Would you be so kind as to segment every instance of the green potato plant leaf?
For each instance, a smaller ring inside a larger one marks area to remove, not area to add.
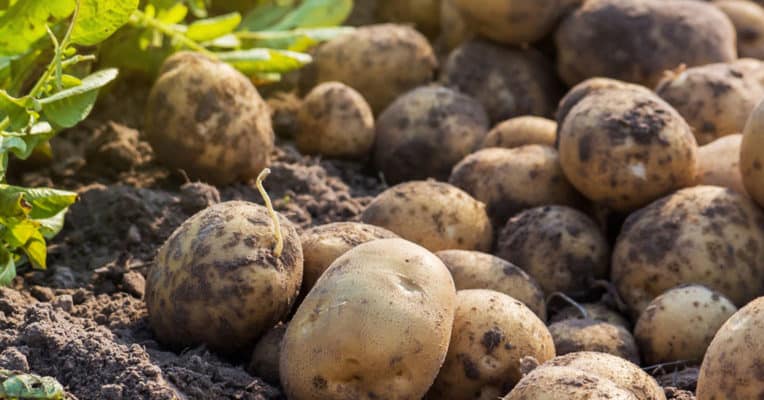
[[[99,89],[114,80],[117,76],[118,70],[111,68],[96,72],[82,79],[80,84],[58,92],[48,97],[38,100],[44,114],[48,120],[61,127],[66,128],[72,127],[87,117],[95,103]]]
[[[228,63],[246,74],[263,73],[282,73],[297,69],[311,62],[312,58],[307,54],[283,50],[279,50],[263,48],[255,48],[245,50],[216,53],[219,59]]]
[[[0,286],[8,286],[12,283],[13,279],[16,275],[16,268],[14,258],[10,251],[0,245]]]
[[[241,15],[235,12],[211,18],[196,21],[189,25],[185,35],[190,39],[199,42],[204,42],[212,40],[225,35],[234,31],[241,21]]]
[[[110,36],[127,22],[132,14],[138,7],[139,0],[79,0],[79,8],[71,35],[71,43],[89,46],[95,45],[101,42]]]
[[[348,16],[353,9],[353,0],[305,0],[295,9],[286,15],[277,23],[269,27],[268,30],[285,30],[299,28],[322,27],[335,26],[341,24]]]
[[[37,41],[46,36],[46,26],[52,22],[58,21],[67,17],[74,11],[76,4],[74,0],[24,0],[13,3],[0,18],[0,55],[12,55],[24,53]]]

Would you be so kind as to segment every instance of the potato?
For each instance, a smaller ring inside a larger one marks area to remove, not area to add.
[[[608,353],[630,361],[636,364],[640,362],[639,350],[633,336],[624,326],[591,319],[568,319],[553,323],[549,327],[549,331],[553,337],[556,351],[560,355],[584,351]]]
[[[501,400],[642,400],[629,391],[620,387],[610,380],[575,368],[549,365],[537,368],[522,378],[514,389]]]
[[[482,142],[482,148],[494,147],[513,148],[534,144],[543,145],[554,147],[556,142],[556,136],[557,124],[554,120],[533,116],[520,116],[503,121],[490,130]]]
[[[714,4],[726,14],[735,27],[737,34],[737,48],[739,57],[764,58],[764,9],[761,5],[751,1],[737,0],[714,1]]]
[[[307,293],[332,262],[347,251],[362,243],[378,239],[395,238],[399,236],[383,228],[356,222],[339,222],[317,226],[306,230],[300,235],[304,256],[304,270],[302,286],[302,293]]]
[[[309,154],[319,154],[330,157],[337,157],[363,159],[369,154],[374,142],[374,117],[368,104],[360,94],[350,87],[338,82],[327,82],[316,86],[306,97],[302,103],[298,115],[299,130],[296,136],[296,145],[301,152]]]
[[[483,40],[472,40],[463,44],[452,52],[445,63],[441,77],[444,84],[473,97],[484,106],[493,124],[512,117],[528,115],[551,116],[561,93],[552,66],[541,54],[532,49],[521,50],[508,48]]]
[[[572,85],[594,76],[607,77],[654,87],[662,77],[664,72],[684,64],[691,67],[710,63],[731,61],[737,58],[735,28],[725,14],[712,5],[694,1],[680,0],[667,2],[662,0],[589,0],[576,11],[564,19],[556,33],[556,41],[558,52],[558,72],[565,83]]]
[[[608,78],[596,77],[585,80],[571,88],[560,101],[556,114],[556,118],[558,122],[563,122],[575,105],[576,105],[583,99],[593,93],[613,89],[619,89],[635,91],[647,94],[654,94],[651,90],[643,86]],[[558,123],[557,128],[558,134],[562,124]]]
[[[616,242],[613,254],[611,278],[624,302],[630,307],[633,316],[638,316],[654,298],[669,289],[682,284],[694,283],[705,285],[729,298],[738,306],[744,304],[764,292],[764,265],[760,264],[764,257],[764,213],[751,201],[742,195],[725,188],[710,186],[698,186],[681,190],[657,201],[628,217]]]
[[[738,309],[726,297],[701,285],[685,285],[669,290],[652,300],[636,322],[634,334],[645,362],[654,364],[684,360],[701,363],[705,352],[719,328]]]
[[[697,144],[690,128],[678,113],[660,98],[644,89],[634,89],[632,85],[573,89],[577,93],[561,103],[561,107],[570,104],[574,104],[566,114],[562,114],[558,136],[559,144],[560,164],[568,180],[585,196],[597,203],[622,212],[637,209],[670,192],[694,183],[696,162]]]
[[[415,242],[434,252],[439,250],[456,249],[490,251],[493,238],[493,230],[485,210],[485,205],[461,190],[449,184],[433,181],[414,181],[397,185],[379,194],[367,207],[361,215],[362,222],[385,228],[408,240]]]
[[[740,160],[741,146],[743,134],[734,134],[721,137],[703,146],[699,147],[698,151],[696,172],[697,176],[696,181],[696,185],[705,185],[720,186],[728,188],[742,194],[746,194],[740,169]]]
[[[761,102],[754,110],[750,116],[744,130],[740,153],[740,169],[744,186],[747,192],[760,206],[764,207],[764,102]]]
[[[622,326],[626,328],[630,328],[630,323],[619,313],[613,310],[601,303],[583,303],[576,306],[567,306],[551,316],[550,322],[557,322],[569,319],[588,319],[605,322],[610,324]],[[582,315],[581,311],[579,307],[585,311],[587,315]]]
[[[198,53],[179,52],[164,61],[159,77],[152,88],[147,102],[145,127],[144,132],[159,161],[175,170],[183,170],[190,177],[218,185],[225,185],[235,181],[255,178],[260,171],[269,164],[274,138],[268,107],[248,79],[228,64],[210,59]]]
[[[289,324],[283,341],[280,362],[281,382],[287,397],[294,400],[317,399],[420,399],[432,384],[446,356],[452,329],[456,299],[453,281],[447,269],[436,256],[419,246],[402,239],[380,239],[359,245],[338,258],[318,281],[300,306]]]
[[[441,29],[436,43],[441,51],[449,52],[471,38],[474,34],[471,29],[467,26],[466,22],[455,5],[455,0],[441,0],[440,15],[440,26],[448,29]]]
[[[286,331],[286,324],[279,323],[264,334],[257,343],[253,351],[247,371],[254,376],[256,376],[273,385],[279,385],[279,362],[281,350],[281,343]]]
[[[318,83],[332,81],[339,81],[357,90],[368,102],[376,115],[400,95],[416,87],[431,82],[437,67],[437,60],[429,43],[425,37],[411,27],[393,24],[379,24],[360,27],[353,32],[332,39],[318,47],[314,53],[314,62],[301,71],[300,82],[301,91],[305,93]]]
[[[509,220],[499,236],[495,254],[525,270],[538,281],[545,293],[562,292],[573,295],[582,295],[590,288],[593,281],[607,277],[609,264],[609,245],[597,226],[588,216],[572,208],[561,206],[546,206],[535,208],[522,212]]]
[[[703,145],[723,136],[741,132],[750,113],[764,95],[764,62],[747,58],[728,63],[719,63],[690,68],[680,72],[668,74],[656,87],[656,93],[678,111],[693,130],[698,144]]]
[[[759,297],[742,308],[726,321],[716,334],[705,354],[698,378],[697,395],[697,400],[748,399],[760,398],[764,390],[764,382],[761,378],[761,367],[764,363],[764,338],[761,333],[764,329],[764,297]]]
[[[374,147],[374,164],[389,183],[399,183],[404,181],[431,178],[446,180],[453,166],[477,147],[482,141],[489,127],[488,119],[481,105],[466,95],[444,87],[431,86],[418,88],[398,98],[378,117],[376,128],[376,141]]]
[[[544,294],[535,279],[518,267],[498,257],[476,251],[460,250],[445,250],[435,253],[444,263],[451,273],[457,290],[474,289],[488,289],[503,293],[520,301],[534,312],[542,321],[546,321],[546,304]]]
[[[558,204],[574,206],[580,205],[584,201],[563,175],[556,150],[550,147],[537,145],[528,145],[511,149],[499,148],[489,148],[480,150],[466,157],[453,168],[449,182],[469,193],[477,199],[487,204],[489,214],[495,226],[500,227],[511,217],[526,209],[547,204]]]
[[[533,357],[539,362],[545,362],[555,356],[555,348],[548,330],[542,321],[529,309],[519,301],[502,293],[483,289],[472,289],[457,291],[457,303],[451,339],[446,360],[426,398],[431,399],[487,399],[496,398],[508,392],[522,377],[520,361],[523,357]]]
[[[431,38],[435,38],[438,34],[440,30],[440,12],[441,0],[387,0],[378,2],[376,13],[382,21],[406,23],[412,23],[416,29]]]
[[[230,354],[251,348],[264,332],[271,328],[288,313],[300,287],[303,269],[303,254],[296,228],[284,217],[278,214],[283,238],[283,250],[279,257],[274,253],[275,239],[270,215],[265,207],[241,201],[230,201],[213,205],[194,215],[177,228],[158,251],[154,264],[148,272],[145,298],[151,327],[159,341],[175,349],[204,344],[214,350]]]

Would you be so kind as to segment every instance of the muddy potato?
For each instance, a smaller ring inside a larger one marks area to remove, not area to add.
[[[286,331],[286,324],[279,323],[264,334],[255,346],[247,370],[252,375],[261,378],[265,381],[273,385],[279,385],[279,362],[281,350],[281,343]]]
[[[368,155],[373,145],[374,139],[374,117],[368,104],[360,94],[350,87],[338,82],[327,82],[317,86],[306,96],[301,105],[298,115],[299,130],[296,136],[296,145],[301,152],[309,154],[319,154],[323,156],[362,159]]]
[[[633,335],[623,326],[590,319],[568,319],[553,323],[549,326],[549,330],[554,340],[557,355],[561,355],[583,351],[590,351],[611,354],[638,364],[640,360],[639,351]]]
[[[502,259],[489,254],[476,251],[460,250],[443,250],[435,254],[442,260],[451,273],[457,290],[476,289],[488,289],[503,293],[520,301],[534,312],[542,321],[546,321],[546,306],[544,293],[534,278],[518,267]]]
[[[248,79],[228,64],[210,59],[198,53],[180,52],[166,59],[148,98],[144,132],[155,153],[158,160],[174,170],[183,170],[190,177],[218,185],[224,185],[235,181],[252,179],[269,164],[274,138],[268,107]]]
[[[426,398],[431,399],[452,399],[457,400],[497,398],[508,392],[522,377],[520,360],[524,357],[532,357],[542,363],[554,357],[555,350],[552,338],[543,322],[529,309],[519,301],[502,293],[483,289],[472,289],[457,291],[457,303],[451,339],[446,360]]]
[[[667,2],[662,0],[591,0],[564,19],[556,33],[556,41],[558,52],[558,72],[565,83],[572,85],[594,76],[607,77],[654,87],[663,76],[664,71],[673,69],[682,64],[692,66],[731,61],[737,58],[735,28],[725,14],[712,5],[690,0],[679,0]]]
[[[523,377],[515,387],[501,400],[630,400],[642,400],[629,391],[620,387],[611,380],[571,367],[549,365],[538,367]]]
[[[576,306],[569,306],[564,308],[552,315],[549,322],[554,323],[569,319],[588,319],[605,322],[627,328],[630,328],[630,323],[619,313],[613,310],[601,303],[583,303]],[[585,314],[581,312],[581,307],[585,312]]]
[[[718,0],[713,3],[726,14],[735,27],[737,34],[737,46],[739,57],[764,58],[764,9],[761,4],[745,0]]]
[[[231,201],[213,205],[194,215],[177,228],[159,250],[147,277],[145,298],[151,327],[160,341],[176,349],[202,344],[220,352],[231,353],[252,347],[260,336],[288,313],[300,287],[303,269],[303,254],[296,228],[285,218],[278,214],[283,236],[283,252],[277,257],[274,253],[275,240],[270,216],[266,208],[255,204],[239,201]]]
[[[485,210],[485,205],[458,188],[448,184],[429,180],[430,181],[413,181],[397,185],[379,194],[367,207],[361,215],[362,222],[382,227],[395,233],[403,238],[419,244],[432,251],[455,249],[490,251],[493,238],[492,227]]]
[[[558,134],[562,123],[575,105],[588,96],[596,92],[614,89],[619,89],[635,91],[647,94],[653,94],[651,90],[643,86],[608,78],[597,77],[584,80],[570,89],[560,101],[555,115],[558,123],[557,128]]]
[[[382,21],[406,23],[413,23],[414,27],[420,32],[431,38],[436,37],[440,30],[440,14],[441,0],[385,0],[377,2],[377,8],[376,13]]]
[[[503,226],[509,218],[526,209],[549,204],[557,204],[577,206],[584,202],[581,197],[563,175],[557,152],[554,148],[538,145],[527,145],[511,149],[501,148],[486,148],[469,155],[454,167],[449,180],[451,184],[464,190],[487,205],[488,212],[496,228]]]
[[[764,207],[764,102],[761,102],[754,110],[749,118],[744,130],[740,154],[740,169],[744,186],[747,192],[760,206]]]
[[[398,183],[409,180],[432,178],[445,181],[454,165],[471,152],[481,143],[489,127],[488,119],[481,105],[471,98],[454,90],[437,86],[429,86],[415,89],[395,100],[378,118],[376,128],[376,141],[374,147],[374,163],[377,169],[383,173],[387,183]]]
[[[482,142],[482,148],[494,147],[511,148],[534,144],[549,146],[554,148],[556,141],[556,136],[557,124],[554,120],[533,116],[520,116],[503,121],[490,130]]]
[[[496,248],[496,255],[522,268],[537,280],[545,293],[562,292],[574,295],[581,295],[590,288],[593,281],[607,277],[609,265],[609,245],[597,226],[588,216],[574,209],[563,206],[543,206],[524,211],[509,220],[500,234]]]
[[[281,383],[288,398],[294,400],[317,399],[420,399],[434,380],[446,356],[452,329],[456,299],[453,281],[447,269],[437,257],[422,247],[402,239],[381,239],[359,245],[338,258],[318,281],[300,306],[289,324],[283,341],[280,362]]]
[[[375,114],[379,113],[398,96],[416,87],[431,82],[438,64],[432,48],[426,38],[411,27],[393,24],[381,24],[359,27],[353,32],[332,39],[318,47],[314,53],[314,62],[304,69],[300,77],[300,87],[303,94],[320,82],[339,81],[357,90],[368,102]]]
[[[475,39],[461,45],[450,54],[443,69],[440,80],[447,86],[452,87],[478,100],[484,106],[493,124],[517,116],[528,115],[551,116],[561,95],[552,66],[541,54],[532,49],[511,49],[483,40]]]
[[[574,104],[559,122],[558,144],[561,166],[568,180],[585,196],[595,202],[619,211],[630,211],[643,206],[672,191],[692,184],[695,179],[697,144],[689,126],[673,108],[656,95],[644,89],[634,89],[632,84],[628,86],[581,88],[577,95],[563,101],[563,105]]]
[[[704,285],[726,296],[737,305],[742,305],[764,292],[764,265],[760,264],[764,257],[764,213],[750,200],[742,195],[725,188],[710,186],[698,186],[681,190],[655,202],[628,217],[616,242],[613,254],[611,278],[623,300],[630,307],[632,316],[637,317],[654,298],[667,290],[682,284],[694,283]]]
[[[655,298],[640,315],[635,325],[634,334],[644,360],[649,365],[683,360],[701,362],[705,352],[719,328],[737,309],[732,302],[722,295],[701,285],[688,285],[671,289]]]
[[[720,186],[728,188],[742,194],[746,194],[740,169],[740,158],[742,138],[742,134],[735,134],[722,137],[707,144],[699,147],[697,161],[697,172],[696,185],[705,185]]]

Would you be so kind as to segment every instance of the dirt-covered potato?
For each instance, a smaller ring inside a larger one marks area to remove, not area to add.
[[[255,346],[247,370],[250,374],[261,378],[265,381],[273,385],[279,385],[279,362],[281,350],[281,343],[286,331],[286,324],[279,323],[264,334]]]
[[[571,88],[560,101],[555,115],[558,123],[557,128],[558,134],[561,127],[560,122],[564,121],[567,116],[573,108],[576,105],[583,99],[595,92],[613,89],[619,89],[636,91],[648,94],[653,94],[651,90],[643,86],[608,78],[596,77],[587,79]]]
[[[703,145],[723,136],[742,132],[749,115],[764,95],[764,62],[752,59],[742,59],[727,63],[719,63],[695,67],[668,74],[656,87],[656,93],[678,111],[693,130],[698,144]]]
[[[729,189],[712,186],[699,186],[681,190],[663,198],[636,212],[628,217],[617,240],[613,253],[611,278],[621,296],[636,318],[653,299],[667,290],[682,284],[694,283],[704,285],[723,294],[739,306],[744,304],[764,292],[764,220],[764,213],[748,198]]]
[[[571,367],[549,365],[536,368],[522,378],[512,391],[507,394],[502,400],[642,400],[629,391],[620,387],[611,380]]]
[[[162,66],[159,77],[152,88],[147,101],[145,127],[144,132],[155,153],[158,160],[174,170],[183,170],[189,177],[219,185],[255,178],[260,171],[269,164],[274,138],[268,107],[250,81],[228,64],[210,59],[198,53],[188,52],[179,52],[167,59]]]
[[[482,106],[471,98],[454,90],[437,86],[428,86],[415,89],[395,100],[379,117],[376,124],[376,140],[374,146],[374,163],[377,169],[383,173],[387,183],[398,183],[409,180],[432,178],[445,181],[453,166],[479,146],[489,128],[488,119]]]
[[[408,240],[417,243],[432,251],[455,249],[490,251],[493,238],[493,230],[483,203],[479,202],[463,191],[449,184],[430,180],[403,183],[390,188],[378,195],[367,207],[361,215],[362,222],[385,228]]]
[[[711,63],[731,61],[737,58],[735,28],[725,14],[711,4],[687,0],[666,1],[662,0],[590,0],[563,20],[555,34],[558,53],[558,73],[567,84],[572,85],[594,76],[608,77],[654,87],[663,76],[664,71],[673,69],[682,64],[692,67]]]
[[[491,129],[482,142],[482,148],[495,147],[512,148],[534,144],[543,145],[554,147],[556,142],[557,123],[553,120],[535,116],[520,116],[503,121]]]
[[[606,322],[610,324],[622,326],[628,328],[631,326],[627,319],[619,313],[613,310],[607,306],[601,303],[584,303],[575,305],[568,306],[553,314],[549,321],[552,323],[570,319],[588,319]],[[581,312],[581,307],[585,312],[585,314]]]
[[[561,93],[552,66],[541,54],[531,48],[525,50],[508,48],[483,40],[476,39],[464,43],[450,54],[446,62],[441,75],[443,83],[473,97],[485,107],[492,123],[497,123],[509,118],[525,115],[551,116]]]
[[[339,81],[357,90],[368,102],[375,114],[379,113],[398,96],[416,87],[430,82],[434,77],[437,61],[432,48],[426,38],[411,27],[393,24],[380,24],[359,27],[354,32],[337,37],[319,46],[314,53],[314,62],[303,70],[300,77],[300,88],[304,94],[320,82]]]
[[[503,148],[486,148],[469,155],[454,167],[449,179],[450,183],[466,191],[479,200],[487,204],[488,213],[497,228],[503,226],[509,218],[526,209],[549,204],[557,204],[577,206],[583,203],[582,197],[565,178],[559,163],[558,153],[554,148],[540,145],[527,145],[511,149]]]
[[[696,184],[701,185],[709,185],[726,187],[744,195],[746,192],[743,182],[740,167],[740,162],[741,146],[743,134],[734,134],[721,137],[703,146],[699,146],[697,159]]]
[[[697,386],[697,400],[750,399],[760,398],[764,390],[764,381],[761,377],[761,371],[764,361],[764,297],[759,297],[746,305],[728,319],[716,334],[706,352],[699,374]]]
[[[597,226],[588,216],[574,209],[563,206],[545,206],[527,210],[510,219],[500,234],[496,248],[496,255],[522,268],[537,280],[545,293],[562,292],[574,295],[581,295],[590,288],[593,281],[607,278],[609,265],[609,244]]]
[[[761,59],[764,58],[764,8],[755,2],[747,0],[718,0],[713,3],[726,14],[735,27],[737,34],[737,49],[740,57],[748,57]]]
[[[311,154],[319,154],[324,156],[363,159],[369,154],[374,142],[374,116],[368,104],[360,94],[350,87],[338,82],[326,82],[317,86],[306,96],[301,105],[298,115],[299,129],[295,139],[297,147],[301,152]]]
[[[288,398],[293,400],[320,399],[420,399],[430,387],[446,357],[452,330],[456,299],[453,281],[447,269],[437,257],[422,247],[402,239],[380,239],[359,245],[338,258],[318,281],[301,304],[288,326],[282,345],[280,364],[281,383]]]
[[[608,87],[604,86],[573,89],[577,94],[563,100],[562,106],[574,104],[567,113],[560,114],[564,119],[559,121],[558,143],[561,166],[568,180],[584,195],[595,202],[619,211],[632,211],[672,191],[693,184],[695,179],[697,144],[690,128],[677,111],[656,95],[644,89],[635,89],[633,85]]]
[[[627,328],[621,325],[617,325],[591,319],[580,319],[574,318],[552,323],[548,328],[553,338],[557,354],[561,355],[584,351],[602,352],[614,355],[630,361],[637,364],[641,361],[638,348],[634,338]]]
[[[546,305],[544,293],[534,278],[518,267],[502,259],[489,254],[476,251],[462,250],[443,250],[435,254],[442,260],[451,273],[457,290],[476,289],[488,289],[503,293],[520,301],[534,312],[542,321],[546,321]]]
[[[145,297],[151,327],[160,341],[176,349],[201,344],[225,353],[251,348],[264,332],[271,328],[289,312],[292,303],[297,296],[303,274],[303,254],[296,228],[284,217],[278,214],[283,238],[283,250],[277,257],[275,247],[277,243],[273,230],[271,216],[266,208],[252,203],[237,201],[230,201],[211,206],[194,215],[177,228],[158,251],[154,264],[148,272]]]
[[[441,0],[384,0],[377,3],[376,13],[380,20],[388,22],[412,23],[416,29],[431,38],[435,38],[438,34],[440,29],[440,12]]]
[[[741,144],[740,155],[740,169],[744,186],[747,192],[760,206],[764,207],[764,100],[754,110],[750,116],[744,130]]]
[[[304,231],[300,236],[304,257],[304,270],[302,288],[301,292],[306,293],[310,290],[318,279],[336,258],[358,245],[372,240],[398,237],[397,235],[381,227],[355,222],[337,222],[313,227]]]
[[[655,298],[640,315],[635,325],[634,334],[643,358],[648,365],[682,360],[700,363],[705,352],[719,328],[737,309],[733,303],[722,295],[701,285],[687,285],[671,289]]]
[[[446,360],[426,398],[462,400],[475,399],[494,399],[507,393],[522,377],[520,360],[524,357],[532,357],[542,363],[554,357],[555,350],[551,335],[542,321],[529,309],[519,301],[502,293],[483,289],[473,289],[457,291],[457,303],[451,339]]]

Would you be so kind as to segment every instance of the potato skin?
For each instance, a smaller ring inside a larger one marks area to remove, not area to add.
[[[545,118],[534,116],[527,115],[508,119],[500,123],[490,130],[482,142],[482,148],[494,147],[511,148],[534,144],[549,146],[554,148],[556,141],[556,137],[557,125],[556,121]]]
[[[618,386],[610,380],[572,367],[546,365],[535,369],[521,379],[512,391],[501,400],[630,400],[642,400],[629,391]]]
[[[628,217],[616,242],[613,254],[611,278],[623,300],[630,308],[633,316],[639,315],[647,306],[651,300],[670,288],[683,284],[692,283],[701,284],[721,293],[738,305],[742,305],[764,291],[764,271],[760,262],[764,257],[764,214],[754,203],[744,196],[725,188],[710,186],[698,186],[681,190],[663,198],[636,212]]]
[[[419,244],[431,251],[455,249],[490,251],[493,238],[493,230],[485,210],[485,205],[473,198],[465,192],[449,184],[429,180],[407,182],[390,188],[378,195],[367,207],[361,215],[361,222],[382,227],[391,231],[406,239]]]
[[[281,382],[288,398],[296,400],[337,398],[370,399],[420,399],[434,380],[446,356],[453,322],[456,299],[453,281],[445,266],[436,256],[419,246],[402,239],[381,239],[359,245],[338,258],[318,281],[300,306],[289,324],[282,346],[280,364]]]
[[[383,21],[406,23],[413,23],[417,30],[430,38],[435,38],[438,34],[440,30],[440,12],[441,0],[384,0],[377,3],[376,15]]]
[[[541,363],[554,357],[555,350],[552,338],[543,322],[529,309],[519,301],[502,293],[483,289],[471,289],[457,291],[457,302],[451,339],[447,356],[438,376],[427,395],[427,399],[450,399],[459,400],[496,398],[508,392],[521,379],[520,358],[531,356]]]
[[[764,207],[764,101],[756,107],[750,116],[744,130],[741,146],[740,159],[740,167],[742,178],[746,191],[760,206]]]
[[[440,34],[436,42],[439,51],[444,52],[449,52],[471,38],[474,34],[465,21],[455,4],[455,0],[441,0],[440,15],[440,26],[448,29],[441,29]]]
[[[684,64],[691,67],[710,63],[731,61],[737,58],[735,29],[731,22],[720,10],[709,4],[686,0],[665,1],[659,0],[590,0],[562,21],[556,33],[556,41],[558,52],[558,71],[563,81],[572,86],[588,78],[596,76],[607,77],[654,87],[662,77],[663,72]]]
[[[284,243],[283,253],[277,258],[272,254],[275,241],[271,226],[272,222],[266,208],[255,204],[239,201],[229,201],[211,206],[194,215],[177,228],[158,251],[154,264],[147,276],[145,299],[149,314],[149,321],[157,338],[163,343],[175,349],[204,344],[216,351],[232,353],[251,348],[262,334],[273,326],[288,313],[300,287],[303,269],[303,254],[296,228],[291,222],[279,214]]]
[[[614,355],[627,360],[638,365],[640,361],[640,356],[634,337],[625,327],[591,319],[570,319],[552,323],[549,327],[549,331],[553,337],[557,354],[561,355],[584,351],[600,352]]]
[[[234,181],[253,179],[270,161],[270,153],[275,142],[268,107],[250,81],[228,64],[210,59],[198,53],[178,52],[167,59],[162,66],[161,74],[152,88],[147,101],[147,109],[144,132],[158,159],[170,168],[183,170],[192,178],[223,186]]]
[[[279,362],[281,350],[281,343],[286,331],[286,324],[279,323],[264,334],[255,346],[247,370],[251,375],[256,376],[273,385],[279,385]]]
[[[433,178],[443,181],[447,180],[453,166],[470,153],[481,143],[489,127],[488,119],[481,105],[470,97],[445,87],[430,86],[418,88],[407,93],[394,101],[378,118],[376,128],[376,141],[374,147],[374,163],[377,169],[384,173],[386,181],[393,184],[411,180]]]
[[[743,182],[740,167],[740,160],[741,146],[743,134],[735,134],[722,137],[698,148],[696,185],[703,185],[722,186],[743,194],[747,194]]]
[[[740,57],[748,57],[760,59],[764,58],[764,9],[761,2],[748,1],[742,0],[718,0],[713,3],[726,14],[736,28],[737,36],[737,48]]]
[[[445,250],[435,253],[444,263],[451,273],[457,290],[476,289],[488,289],[503,293],[520,301],[537,315],[542,321],[546,321],[546,303],[544,293],[534,278],[518,267],[498,257],[483,252],[464,250]]]
[[[601,303],[581,303],[580,306],[586,310],[588,318],[597,321],[606,322],[610,324],[622,326],[629,329],[631,325],[622,315]],[[568,306],[553,314],[549,321],[552,323],[570,319],[585,319],[579,310],[579,309],[573,306]]]

